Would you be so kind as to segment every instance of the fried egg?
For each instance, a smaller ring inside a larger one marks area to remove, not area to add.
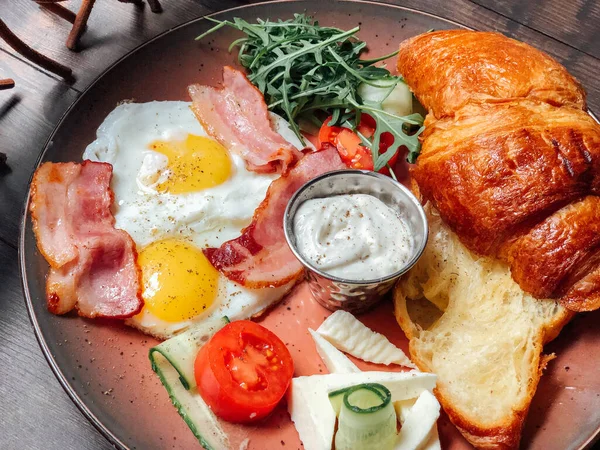
[[[190,109],[190,102],[123,103],[110,113],[97,131],[97,139],[87,147],[82,158],[113,164],[113,176],[111,184],[115,197],[113,205],[116,227],[128,232],[136,244],[142,275],[142,295],[145,305],[141,313],[126,322],[150,335],[165,339],[185,330],[194,324],[213,316],[227,316],[232,320],[248,318],[262,311],[284,296],[292,284],[276,288],[248,289],[226,278],[214,268],[202,252],[203,248],[220,246],[223,242],[238,237],[242,229],[250,224],[254,211],[265,197],[269,185],[279,175],[255,173],[247,170],[243,159],[225,148],[207,134]],[[301,143],[288,133],[287,121],[274,116],[271,123],[294,145],[301,149]]]

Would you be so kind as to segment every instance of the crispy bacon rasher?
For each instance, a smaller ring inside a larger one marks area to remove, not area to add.
[[[286,241],[283,228],[283,217],[289,199],[307,181],[326,172],[345,168],[335,148],[330,147],[315,153],[310,153],[298,162],[288,173],[273,181],[268,190],[266,197],[256,210],[251,224],[243,230],[241,236],[222,244],[220,248],[206,248],[204,253],[213,265],[230,279],[250,288],[260,288],[282,286],[302,275],[303,268],[290,249]]]
[[[115,220],[110,210],[114,197],[109,185],[112,175],[112,165],[105,163],[86,161],[81,164],[75,163],[45,163],[39,167],[34,175],[31,188],[30,210],[38,248],[50,265],[46,288],[48,307],[53,314],[64,314],[76,308],[81,316],[94,317],[126,318],[137,314],[142,308],[140,270],[136,262],[137,255],[134,242],[126,232],[114,228]]]
[[[271,128],[267,106],[261,93],[247,78],[242,72],[226,66],[223,72],[223,87],[219,89],[210,86],[194,85],[189,86],[188,90],[193,102],[192,109],[205,130],[226,148],[236,153],[244,159],[249,170],[261,173],[279,172],[284,173],[298,160],[302,158],[302,153]]]

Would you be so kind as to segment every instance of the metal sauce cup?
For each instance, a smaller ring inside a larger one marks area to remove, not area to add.
[[[428,236],[428,226],[425,213],[420,203],[410,191],[399,183],[388,177],[371,171],[353,170],[340,170],[326,173],[304,184],[293,196],[288,203],[284,216],[284,231],[288,244],[295,255],[307,269],[307,277],[310,289],[316,300],[326,308],[334,311],[340,309],[356,314],[366,311],[377,303],[392,287],[398,278],[408,271],[419,259],[426,245]],[[399,212],[408,225],[413,238],[413,255],[400,270],[380,278],[368,280],[355,280],[340,278],[321,271],[303,256],[296,246],[296,237],[294,231],[294,217],[300,205],[307,200],[315,198],[323,198],[346,194],[368,194],[374,196],[393,209]]]

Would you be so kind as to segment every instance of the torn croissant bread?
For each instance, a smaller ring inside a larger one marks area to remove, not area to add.
[[[442,221],[430,204],[426,208],[430,229],[429,242],[422,257],[408,275],[399,282],[394,293],[396,318],[410,341],[409,349],[412,359],[421,370],[435,373],[438,377],[436,395],[451,420],[471,443],[478,448],[503,449],[518,448],[523,424],[543,368],[550,357],[541,354],[543,345],[555,337],[573,314],[552,300],[539,300],[524,292],[512,279],[506,264],[494,258],[479,257],[467,249]]]
[[[396,318],[409,339],[410,356],[420,369],[438,375],[436,395],[453,423],[475,447],[486,449],[516,449],[519,445],[523,424],[543,368],[551,357],[542,354],[544,344],[556,337],[575,311],[595,310],[600,306],[600,126],[586,113],[585,92],[564,67],[542,52],[496,33],[450,30],[423,34],[401,43],[398,59],[398,70],[422,105],[428,110],[420,157],[411,172],[414,190],[426,206],[430,228],[429,242],[421,261],[397,284],[394,294]]]

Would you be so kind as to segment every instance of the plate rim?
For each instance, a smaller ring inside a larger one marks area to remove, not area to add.
[[[186,21],[162,32],[132,49],[112,63],[97,76],[79,95],[64,112],[44,144],[29,177],[27,191],[21,211],[20,217],[18,248],[18,265],[22,292],[25,302],[28,316],[34,331],[35,338],[52,372],[67,395],[87,420],[110,444],[121,450],[128,450],[132,448],[121,441],[108,427],[97,418],[84,401],[77,393],[57,363],[44,337],[35,313],[28,285],[25,252],[25,237],[29,213],[28,206],[30,201],[31,185],[34,173],[39,167],[52,142],[55,135],[73,109],[96,85],[106,74],[132,55],[148,45],[179,29],[214,16],[230,13],[235,11],[269,4],[298,3],[303,0],[267,0],[259,2],[216,11]],[[350,3],[371,4],[388,8],[397,9],[433,18],[467,30],[476,30],[457,21],[445,18],[438,15],[417,9],[375,0],[335,0],[335,3]],[[600,421],[593,432],[576,450],[590,449],[593,444],[600,440]],[[599,123],[598,118],[588,108],[588,113]]]

